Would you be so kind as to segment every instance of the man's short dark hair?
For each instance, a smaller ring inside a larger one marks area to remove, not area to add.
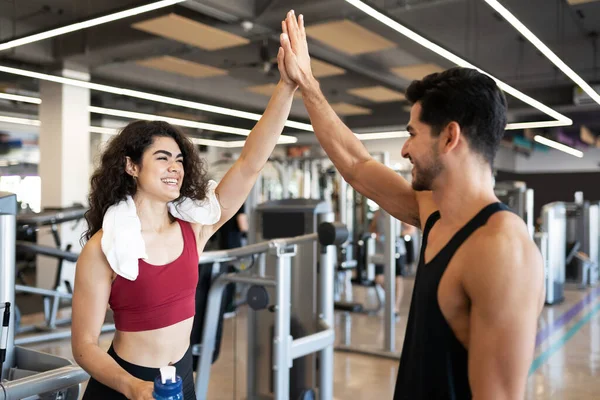
[[[455,67],[440,73],[431,74],[418,81],[413,81],[406,91],[406,99],[413,104],[420,101],[421,109],[420,121],[432,126],[432,134],[437,136],[448,123],[454,121],[459,124],[472,150],[478,153],[492,166],[494,158],[504,133],[507,122],[506,112],[507,108],[506,98],[493,79],[473,69]]]

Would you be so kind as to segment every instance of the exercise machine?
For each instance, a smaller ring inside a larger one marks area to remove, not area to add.
[[[71,331],[69,326],[71,322],[71,318],[57,319],[58,309],[60,301],[72,301],[72,291],[65,293],[57,288],[53,290],[15,284],[14,289],[15,292],[26,293],[42,296],[44,303],[44,323],[40,325],[35,325],[23,326],[16,321],[15,326],[15,331],[16,337],[14,342],[18,345],[22,345],[68,338],[71,336]],[[76,262],[79,255],[71,252],[24,241],[16,241],[16,248],[23,252],[55,258],[59,261],[59,265],[64,260],[72,262]],[[104,324],[101,328],[101,333],[111,332],[116,329],[114,324],[109,322]],[[60,275],[60,267],[57,273],[58,278]]]
[[[570,256],[566,263],[566,282],[577,284],[580,288],[584,288],[589,285],[594,285],[598,280],[598,258],[599,214],[598,204],[594,204],[589,201],[583,199],[583,193],[579,192],[576,195],[576,201],[572,203],[565,203],[566,211],[566,236],[567,248]]]
[[[236,283],[252,285],[248,291],[249,321],[254,318],[255,324],[249,324],[248,335],[247,400],[269,399],[280,400],[286,399],[301,400],[315,399],[318,391],[319,399],[333,400],[333,346],[335,334],[333,308],[333,283],[335,250],[332,245],[344,243],[348,237],[348,232],[342,225],[325,222],[318,224],[318,232],[299,235],[293,235],[292,231],[305,230],[309,224],[291,227],[283,222],[273,227],[268,221],[273,216],[267,216],[262,236],[271,236],[266,232],[277,233],[282,226],[291,229],[287,238],[278,238],[249,245],[242,248],[204,253],[199,260],[202,264],[213,263],[218,270],[218,264],[249,256],[259,255],[258,264],[251,275],[234,273],[220,275],[211,286],[206,309],[200,355],[197,368],[196,395],[199,399],[205,399],[207,394],[223,291],[228,283]],[[312,249],[319,253],[319,292],[310,292],[315,278],[309,270],[317,270],[316,262],[310,265]],[[316,218],[318,206],[305,204],[303,212],[295,211],[290,212],[300,218],[312,214]],[[317,364],[300,359],[319,354],[318,382],[313,375]],[[297,301],[297,289],[307,290],[301,302]],[[300,321],[302,310],[306,316],[312,316],[312,321]],[[306,330],[294,332],[294,327],[303,323]],[[271,208],[265,205],[261,209],[263,213]],[[317,329],[313,332],[308,330],[310,324]],[[315,306],[314,310],[306,306],[305,302]],[[309,278],[297,281],[306,274]]]
[[[384,342],[381,349],[375,350],[359,346],[352,345],[350,335],[352,314],[357,313],[364,313],[364,308],[361,303],[351,302],[336,302],[335,309],[343,314],[343,336],[340,344],[336,346],[336,351],[341,351],[374,356],[399,360],[400,354],[395,347],[396,331],[394,308],[395,286],[396,282],[395,277],[395,270],[397,253],[396,248],[396,241],[398,224],[396,219],[386,212],[384,212],[385,218],[385,237],[386,237],[384,253],[381,261],[384,266],[384,290],[385,294],[384,315]]]
[[[534,193],[533,189],[527,187],[525,182],[517,181],[503,181],[495,183],[494,191],[499,200],[509,207],[525,221],[530,237],[534,237],[535,230],[534,221]]]
[[[15,303],[15,282],[16,226],[17,203],[15,194],[0,191],[0,303],[3,315],[7,317],[3,323],[6,334],[5,356],[1,358],[0,379],[0,400],[23,399],[38,395],[43,398],[77,399],[80,391],[80,384],[90,378],[87,373],[67,359],[21,347],[15,344],[15,313],[11,311]]]
[[[17,276],[22,283],[15,286],[16,292],[37,295],[42,297],[45,320],[43,325],[31,326],[17,326],[17,333],[25,333],[35,331],[53,331],[59,326],[71,323],[69,318],[58,320],[57,315],[61,300],[69,300],[72,296],[72,289],[69,280],[62,281],[63,262],[76,262],[78,255],[71,252],[71,246],[67,245],[63,251],[58,228],[60,224],[82,220],[87,209],[77,206],[60,209],[47,209],[40,213],[33,214],[29,213],[16,215],[17,229],[17,240],[16,244],[17,256]],[[26,284],[24,271],[36,269],[37,260],[39,255],[57,259],[57,268],[54,278],[53,289],[45,289],[31,286]],[[39,231],[49,229],[54,241],[54,247],[36,244]],[[19,264],[25,265],[18,269]]]
[[[286,199],[268,202],[258,205],[255,212],[256,226],[255,238],[257,242],[276,239],[297,237],[316,233],[319,225],[324,222],[332,222],[334,218],[331,204],[320,200],[303,199]],[[319,248],[314,241],[297,244],[296,254],[292,261],[292,284],[290,290],[290,297],[292,309],[290,317],[291,329],[290,334],[295,337],[300,337],[315,334],[321,330],[318,308],[319,300],[318,281],[324,279],[319,273],[322,266]],[[268,312],[249,310],[248,319],[249,343],[255,344],[248,349],[248,365],[253,374],[248,378],[249,386],[248,391],[250,398],[259,397],[271,393],[271,383],[267,376],[255,372],[268,370],[271,364],[270,353],[257,349],[269,349],[271,341],[271,328],[275,322],[272,314]],[[290,399],[297,399],[303,390],[317,386],[317,357],[313,354],[308,354],[295,361],[290,373],[294,376],[294,385],[290,391]],[[264,264],[260,266],[262,273],[274,276],[278,267],[275,258],[266,258]],[[333,298],[333,280],[328,290]],[[327,322],[333,329],[333,323]],[[327,251],[336,251],[332,248]]]
[[[562,202],[553,202],[543,206],[541,212],[542,220],[541,231],[536,240],[544,257],[545,269],[546,297],[546,304],[554,304],[561,303],[564,299],[565,271],[567,255],[566,250],[566,205]]]

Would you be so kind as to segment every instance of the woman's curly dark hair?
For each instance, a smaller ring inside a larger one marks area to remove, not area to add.
[[[88,240],[101,229],[104,216],[109,207],[125,199],[127,195],[133,196],[136,191],[136,184],[132,176],[126,172],[126,157],[130,158],[133,162],[141,167],[142,158],[146,149],[152,145],[156,137],[171,137],[176,141],[182,153],[185,173],[180,192],[180,198],[185,197],[198,200],[202,200],[206,198],[208,182],[205,161],[201,159],[195,146],[187,136],[176,127],[168,123],[160,121],[136,121],[129,124],[116,136],[111,139],[102,155],[99,166],[91,177],[90,193],[88,198],[89,208],[85,216],[89,228],[83,234],[82,239]]]

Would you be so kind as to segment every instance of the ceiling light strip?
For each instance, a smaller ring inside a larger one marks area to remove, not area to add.
[[[146,120],[163,121],[175,125],[198,129],[208,130],[216,132],[227,133],[246,136],[250,134],[251,130],[227,126],[200,122],[149,114],[112,109],[91,106],[87,109],[92,113],[133,119]],[[293,143],[297,142],[297,138],[292,136],[285,135],[281,135],[277,143]]]
[[[194,144],[210,146],[218,147],[223,148],[228,148],[243,147],[246,141],[226,141],[206,139],[191,137],[189,138]],[[120,131],[120,129],[95,126],[90,126],[89,131],[92,133],[96,133],[113,135],[117,135]]]
[[[498,79],[447,50],[409,29],[366,4],[360,0],[345,0],[345,1],[401,34],[457,65],[462,67],[475,69],[495,80],[499,87],[505,92],[561,122],[563,126],[572,124],[572,120],[538,101],[530,97]]]
[[[7,93],[0,93],[0,99],[30,103],[35,104],[41,104],[41,99],[33,97],[18,95]]]
[[[92,113],[135,119],[158,120],[167,122],[175,125],[198,129],[203,129],[218,132],[248,136],[251,130],[227,126],[193,121],[182,119],[166,117],[151,114],[147,114],[114,109],[91,106],[87,109]],[[41,99],[33,97],[15,95],[4,93],[0,93],[0,99],[4,99],[22,101],[37,104],[41,104]],[[280,139],[282,143],[295,143],[297,138],[287,135],[281,135]]]
[[[576,157],[582,158],[584,153],[580,151],[568,146],[546,138],[537,134],[533,139],[537,142],[572,155]]]
[[[226,148],[239,148],[245,146],[245,141],[223,141],[206,139],[196,138],[191,138],[192,142],[199,145],[203,145],[219,147]]]
[[[86,88],[97,91],[132,97],[160,103],[183,107],[245,119],[258,121],[263,115],[228,108],[216,106],[159,95],[129,89],[125,89],[107,85],[93,83],[84,81],[31,71],[5,66],[0,66],[0,72],[33,78],[68,85]],[[285,126],[301,130],[312,131],[312,125],[293,121],[286,121]]]
[[[531,122],[515,123],[511,123],[506,126],[506,130],[511,130],[532,129],[536,129],[565,126],[561,121],[542,121],[540,122]]]
[[[224,148],[243,147],[246,141],[225,141],[215,140],[196,138],[190,138],[193,143],[200,145],[204,145]],[[102,134],[117,135],[121,129],[94,126],[90,126],[88,130],[92,133],[98,133]]]
[[[132,119],[162,121],[175,125],[198,129],[204,129],[219,132],[247,136],[248,136],[251,130],[226,126],[174,118],[142,113],[91,106],[87,109],[92,113]]]
[[[80,30],[126,18],[166,7],[185,1],[186,0],[163,0],[160,1],[126,10],[80,22],[36,34],[13,40],[0,44],[0,51],[1,51],[28,44],[69,33]]]
[[[105,134],[114,135],[118,134],[119,130],[115,128],[111,128],[95,126],[90,126],[89,128],[89,132],[92,133]]]
[[[40,126],[40,121],[38,120],[28,119],[24,118],[20,118],[5,116],[0,116],[0,122],[1,122],[24,125],[35,126]]]
[[[226,141],[189,137],[193,142],[197,144],[228,148],[243,147],[246,141]],[[6,116],[0,116],[0,122],[41,127],[41,123],[39,120],[23,118],[19,118]],[[95,126],[89,126],[89,132],[103,134],[117,135],[120,129]],[[277,144],[289,144],[297,142],[297,138],[290,136],[281,136]]]
[[[543,55],[547,58],[566,75],[583,90],[595,101],[600,105],[600,96],[594,89],[569,67],[522,23],[509,11],[496,0],[483,0],[497,12],[540,51]]]
[[[383,132],[363,133],[355,133],[355,135],[358,139],[363,140],[389,139],[394,138],[405,138],[409,136],[408,131],[391,131],[387,132]]]

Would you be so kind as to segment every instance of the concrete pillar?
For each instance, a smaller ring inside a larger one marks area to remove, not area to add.
[[[40,153],[39,172],[41,180],[41,201],[42,209],[67,207],[79,203],[87,207],[87,197],[89,192],[90,164],[90,115],[88,110],[90,103],[90,90],[51,82],[40,81],[40,94],[42,101],[39,111],[41,124],[39,142]],[[78,253],[82,250],[79,243],[81,235],[86,228],[85,220],[65,223],[59,227],[62,249],[71,244],[71,251]],[[44,288],[52,288],[55,284],[58,261],[47,257],[38,257],[37,270],[37,286]],[[74,286],[75,263],[63,262],[63,270],[61,278],[61,287],[66,279]],[[46,245],[56,246],[48,228],[38,232],[38,243]],[[63,76],[81,80],[89,80],[89,73],[67,69],[62,69]]]

